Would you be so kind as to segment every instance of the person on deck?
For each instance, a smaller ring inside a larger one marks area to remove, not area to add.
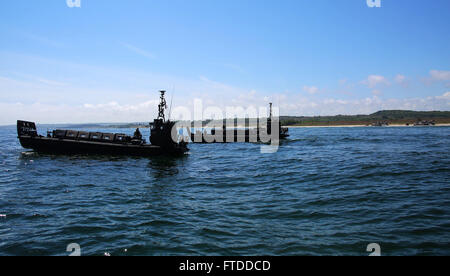
[[[134,137],[132,138],[137,139],[141,140],[142,138],[142,134],[140,132],[139,128],[137,128],[134,134]]]

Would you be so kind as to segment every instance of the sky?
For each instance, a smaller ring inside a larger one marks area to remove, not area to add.
[[[182,0],[80,0],[80,8],[64,0],[31,1],[27,0],[5,0],[0,2],[0,125],[15,124],[17,119],[48,123],[149,122],[157,115],[158,90],[168,90],[168,103],[173,97],[173,106],[192,108],[195,99],[202,99],[203,107],[216,106],[223,109],[228,106],[267,106],[270,101],[279,107],[281,115],[307,115],[369,114],[381,110],[393,109],[414,110],[450,110],[450,0],[380,0],[381,7],[369,7],[366,0]]]

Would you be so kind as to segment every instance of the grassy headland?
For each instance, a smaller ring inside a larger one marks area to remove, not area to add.
[[[355,125],[367,125],[379,122],[387,122],[392,125],[400,125],[413,124],[418,121],[435,121],[436,124],[450,124],[450,111],[432,111],[428,112],[420,111],[394,110],[378,111],[370,115],[347,115],[325,116],[316,116],[312,117],[302,116],[283,116],[280,118],[282,126],[331,126],[346,125],[350,126]]]

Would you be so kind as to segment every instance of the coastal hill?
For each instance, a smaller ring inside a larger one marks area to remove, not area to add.
[[[418,121],[434,121],[438,124],[450,124],[450,111],[420,111],[398,110],[384,110],[386,111],[381,111],[368,115],[347,115],[325,116],[316,116],[312,117],[302,116],[282,116],[280,119],[283,126],[322,126],[345,125],[366,125],[382,121],[391,124],[399,124],[403,125],[408,124],[412,124]]]

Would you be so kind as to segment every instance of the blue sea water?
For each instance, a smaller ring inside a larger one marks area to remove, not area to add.
[[[106,252],[112,255],[368,255],[367,245],[374,242],[380,245],[382,255],[450,255],[450,127],[398,128],[312,128],[290,129],[291,136],[275,154],[261,154],[258,144],[236,144],[190,145],[190,154],[181,158],[157,157],[153,158],[45,155],[27,152],[18,144],[15,127],[0,127],[0,255],[68,255],[66,248],[69,243],[79,243],[82,255],[102,255]],[[125,132],[122,128],[106,132]]]

